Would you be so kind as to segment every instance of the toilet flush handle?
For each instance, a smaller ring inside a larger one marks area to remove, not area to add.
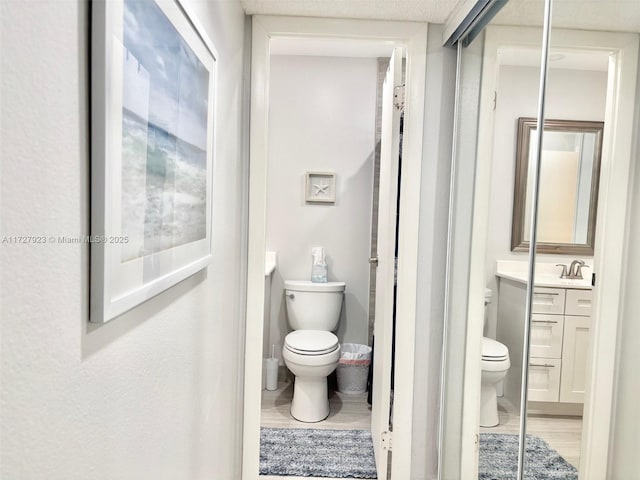
[[[286,295],[288,298],[293,299],[295,298],[295,295],[292,293],[290,293]]]

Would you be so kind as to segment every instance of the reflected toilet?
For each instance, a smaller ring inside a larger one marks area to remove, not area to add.
[[[497,341],[487,337],[482,337],[481,378],[481,392],[480,427],[494,427],[499,425],[499,419],[497,405],[497,384],[504,379],[510,366],[509,352],[507,347],[503,344]],[[492,291],[489,289],[485,289],[485,306],[492,302]]]

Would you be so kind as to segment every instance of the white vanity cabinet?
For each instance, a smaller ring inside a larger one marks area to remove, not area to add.
[[[529,384],[529,401],[583,403],[585,382],[591,313],[591,290],[581,290],[557,288],[543,288],[535,287],[532,307],[532,320],[530,338]]]
[[[590,288],[535,286],[532,302],[532,319],[530,335],[530,344],[528,400],[536,403],[529,406],[529,411],[538,413],[579,414],[584,398],[588,360],[592,306],[592,292]],[[504,382],[504,395],[515,405],[519,405],[523,352],[524,321],[526,297],[526,284],[501,277],[499,285],[497,339],[509,348],[512,365]]]
[[[565,322],[562,361],[563,365],[562,379],[560,386],[560,402],[566,402],[583,403],[585,391],[589,349],[592,311],[592,290],[567,290],[567,297],[565,311]]]

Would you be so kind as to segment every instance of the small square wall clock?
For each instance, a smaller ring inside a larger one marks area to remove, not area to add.
[[[305,193],[305,201],[308,203],[335,203],[336,195],[336,174],[332,172],[306,172]]]

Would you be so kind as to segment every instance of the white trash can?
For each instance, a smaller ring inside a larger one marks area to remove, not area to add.
[[[365,345],[346,343],[341,345],[341,351],[338,365],[336,370],[337,376],[338,391],[342,393],[351,394],[358,394],[366,392],[368,375],[371,362],[371,347]]]

